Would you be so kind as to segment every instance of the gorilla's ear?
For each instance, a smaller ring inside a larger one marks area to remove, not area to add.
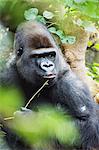
[[[23,53],[23,47],[19,47],[19,48],[16,52],[17,56],[21,56]]]

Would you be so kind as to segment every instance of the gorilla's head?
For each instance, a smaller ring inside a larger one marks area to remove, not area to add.
[[[34,22],[28,21],[23,23],[17,28],[17,30],[15,36],[14,47],[16,55],[16,63],[17,69],[21,77],[25,79],[27,81],[33,84],[37,83],[38,84],[43,82],[48,79],[51,80],[56,80],[58,77],[59,73],[66,69],[67,66],[64,60],[61,52],[59,48],[51,35],[45,26],[37,22]]]

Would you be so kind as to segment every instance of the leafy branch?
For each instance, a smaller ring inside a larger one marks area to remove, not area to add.
[[[57,35],[60,39],[62,43],[67,44],[67,43],[70,44],[74,44],[76,42],[76,38],[75,36],[71,36],[65,35],[65,34],[62,30],[58,29],[57,30],[57,25],[54,23],[50,21],[49,23],[49,19],[50,20],[55,16],[54,13],[53,13],[49,11],[47,11],[45,10],[42,15],[39,15],[39,12],[37,8],[30,8],[30,9],[25,11],[24,16],[26,20],[30,21],[30,20],[34,21],[35,20],[44,24],[47,26],[49,31],[53,34]]]

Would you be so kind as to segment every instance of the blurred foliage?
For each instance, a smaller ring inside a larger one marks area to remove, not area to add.
[[[91,47],[93,47],[95,50],[99,51],[99,43],[95,43],[94,46],[92,41],[89,41],[88,44],[89,49]]]
[[[1,24],[0,25],[0,69],[1,69],[5,67],[5,64],[8,60],[12,50],[13,42],[13,34],[8,30],[10,29],[6,28]]]
[[[20,114],[15,115],[15,119],[13,120],[13,124],[12,126],[13,128],[16,132],[19,136],[19,134],[31,144],[42,147],[48,143],[53,140],[58,139],[61,144],[72,145],[75,143],[79,136],[78,131],[76,128],[74,123],[71,117],[65,114],[64,114],[62,110],[60,111],[54,108],[47,105],[48,106],[39,107],[39,108],[38,112],[34,112],[28,115]]]
[[[65,0],[67,6],[71,7],[73,9],[71,10],[78,11],[78,14],[79,12],[82,17],[82,15],[89,16],[91,18],[98,20],[99,18],[99,1],[97,0]]]
[[[62,109],[60,109],[54,108],[50,106],[47,105],[47,106],[38,107],[38,112],[26,111],[21,111],[21,106],[23,106],[22,100],[23,98],[19,91],[13,88],[0,88],[0,113],[5,121],[5,125],[14,130],[16,134],[21,137],[31,145],[35,146],[37,148],[44,148],[44,146],[49,146],[47,145],[57,139],[60,143],[65,145],[72,146],[79,138],[79,133],[76,127],[74,122],[71,117],[67,114],[66,115]],[[7,145],[6,144],[3,140],[3,135],[6,134],[2,132],[1,134],[0,132],[0,141],[1,143],[0,148],[2,148],[2,150],[5,148],[5,150],[7,149]]]
[[[29,8],[34,7],[38,8],[40,11],[40,13],[41,15],[43,11],[48,20],[49,15],[50,17],[51,15],[52,14],[48,12],[51,11],[54,15],[53,22],[57,22],[56,23],[60,28],[64,29],[65,25],[65,20],[69,21],[70,23],[71,19],[73,23],[73,21],[77,21],[79,19],[84,22],[85,21],[84,25],[82,26],[90,26],[92,20],[93,21],[98,25],[99,13],[99,1],[97,0],[53,0],[32,0],[34,1],[28,0],[9,0],[1,0],[0,3],[0,12],[1,18],[7,22],[10,22],[9,25],[10,26],[16,27],[18,24],[24,20],[24,11]],[[63,26],[62,24],[63,22]]]
[[[0,17],[4,24],[12,29],[12,30],[16,28],[18,24],[24,20],[23,17],[24,19],[24,12],[27,7],[28,7],[28,3],[27,3],[23,0],[13,0],[15,1],[11,0],[0,0]]]
[[[13,43],[11,39],[12,39],[12,35],[10,31],[9,33],[9,28],[5,28],[1,23],[0,26],[0,51],[3,50],[5,50],[8,46],[10,50],[12,47],[12,43]],[[5,41],[6,41],[6,42],[5,43]]]
[[[88,70],[89,71],[88,74],[90,76],[95,80],[98,82],[99,82],[99,63],[92,63],[94,64],[89,64],[88,67],[89,67]]]
[[[22,105],[23,107],[23,102],[24,102],[22,94],[17,89],[8,87],[9,88],[0,88],[0,112],[3,116],[7,117],[12,116],[14,112],[20,108]]]
[[[99,43],[97,43],[92,47],[95,48],[98,52],[99,50]]]

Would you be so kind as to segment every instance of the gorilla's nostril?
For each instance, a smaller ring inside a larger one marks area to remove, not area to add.
[[[43,66],[46,67],[50,67],[54,65],[52,64],[44,64]]]
[[[48,67],[48,65],[44,64],[43,67]]]
[[[49,67],[53,66],[53,64],[49,64]]]

